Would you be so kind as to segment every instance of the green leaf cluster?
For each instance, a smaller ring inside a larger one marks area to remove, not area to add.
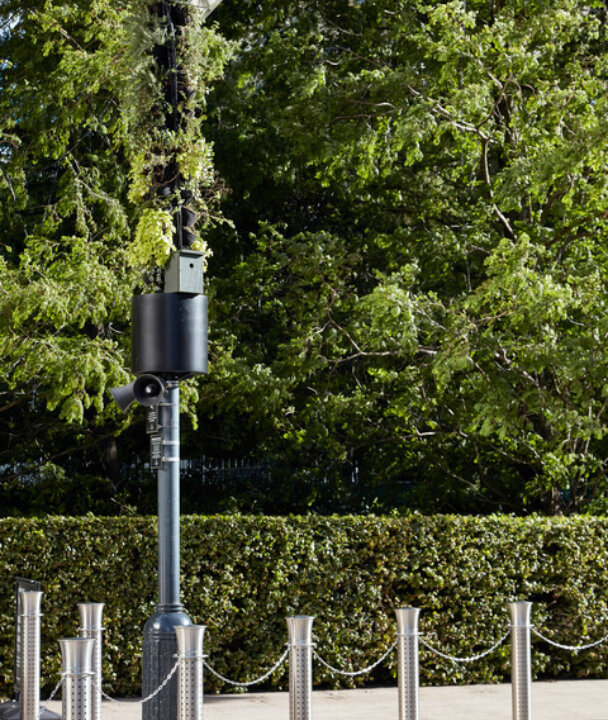
[[[187,8],[189,22],[178,35],[166,21],[154,16],[149,3],[139,0],[131,3],[119,41],[126,58],[124,65],[125,75],[115,88],[121,107],[121,129],[130,166],[129,200],[142,208],[129,260],[136,266],[143,267],[150,264],[163,265],[167,259],[166,254],[154,246],[166,247],[168,235],[166,219],[159,221],[159,213],[167,213],[173,204],[175,213],[184,205],[183,192],[187,193],[186,207],[198,217],[204,228],[220,221],[216,206],[222,190],[213,167],[212,147],[201,131],[210,83],[220,77],[225,63],[231,55],[232,46],[210,26],[195,5],[177,2]],[[181,95],[177,107],[171,107],[163,93],[163,88],[172,81],[170,70],[158,66],[155,49],[159,47],[174,45],[178,68],[173,72],[182,74],[187,92]],[[167,194],[158,192],[166,182],[164,168],[172,168],[171,172],[180,177],[180,191]],[[197,232],[193,239],[205,253],[211,252]],[[178,113],[180,119],[176,126],[167,121]]]
[[[399,0],[353,3],[337,0],[317,3],[244,2],[217,15],[223,32],[243,45],[211,96],[208,132],[216,144],[217,166],[233,191],[223,207],[236,226],[210,266],[214,280],[215,337],[222,366],[208,385],[214,419],[234,433],[234,396],[226,390],[235,374],[247,374],[236,386],[250,442],[298,463],[320,478],[309,497],[314,507],[335,510],[350,492],[351,469],[358,468],[364,484],[358,507],[406,505],[429,509],[569,512],[602,507],[606,490],[606,351],[608,186],[606,182],[606,11],[602,4],[578,0],[482,2]]]
[[[0,464],[8,475],[32,469],[42,475],[47,464],[86,447],[90,453],[85,475],[109,473],[103,454],[116,454],[115,435],[128,424],[113,408],[109,388],[128,382],[130,300],[149,283],[158,286],[157,266],[164,264],[173,245],[172,220],[168,199],[162,206],[149,182],[151,167],[175,151],[198,212],[216,212],[217,190],[210,147],[200,132],[207,86],[220,72],[230,46],[196,15],[191,34],[180,50],[194,92],[189,120],[178,133],[154,135],[166,109],[160,101],[162,78],[153,72],[152,48],[166,39],[166,30],[152,22],[148,3],[138,0],[116,3],[99,0],[66,3],[7,0],[0,8]]]
[[[157,170],[174,157],[206,227],[203,245],[215,251],[208,268],[211,374],[189,387],[191,422],[183,437],[192,454],[271,456],[283,469],[286,491],[279,508],[328,512],[402,507],[469,512],[602,512],[606,505],[607,311],[607,156],[606,9],[594,0],[462,1],[393,0],[305,3],[300,0],[225,1],[214,14],[217,26],[204,25],[193,10],[190,31],[178,41],[183,70],[194,93],[182,106],[184,125],[168,131],[164,78],[153,66],[154,47],[166,41],[168,28],[152,20],[146,3],[91,0],[67,4],[6,1],[2,4],[0,46],[0,408],[8,464],[46,464],[114,433],[120,423],[103,402],[108,386],[125,382],[130,296],[146,283],[156,288],[170,238],[168,208],[154,190]]]

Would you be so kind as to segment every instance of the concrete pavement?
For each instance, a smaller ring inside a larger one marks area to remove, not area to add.
[[[512,720],[511,685],[502,685],[427,687],[420,688],[420,720]],[[534,720],[608,720],[608,680],[568,680],[549,682],[534,682],[532,690],[532,709]],[[397,688],[391,687],[356,690],[330,691],[313,691],[313,720],[398,720]],[[239,695],[210,695],[205,698],[205,720],[289,720],[288,696],[286,692],[271,693],[251,693]],[[133,703],[119,705],[104,700],[103,707],[103,720],[141,720],[141,705]],[[61,714],[61,702],[48,702],[48,708]]]

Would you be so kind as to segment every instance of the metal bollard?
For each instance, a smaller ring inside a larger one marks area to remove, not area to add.
[[[397,620],[398,638],[398,681],[399,703],[399,720],[419,720],[419,660],[418,656],[419,644],[418,620],[420,609],[407,607],[395,610]]]
[[[92,720],[101,720],[102,690],[103,675],[102,668],[103,644],[103,627],[102,620],[104,603],[79,603],[78,608],[80,619],[80,623],[79,634],[81,638],[91,638],[95,641],[92,660],[93,685],[92,690]]]
[[[531,708],[531,687],[532,683],[531,664],[531,632],[530,615],[532,606],[532,602],[514,602],[509,604],[509,610],[511,618],[512,666],[512,696],[513,720],[531,720],[532,715]]]
[[[312,629],[314,617],[308,616],[294,616],[286,618],[289,637],[289,692],[290,720],[311,720],[312,714],[311,706],[312,702]]]
[[[63,679],[62,702],[62,720],[92,720],[92,690],[94,639],[90,638],[71,638],[59,640],[62,654],[62,669]]]
[[[40,622],[41,614],[40,609],[43,592],[39,591],[24,591],[20,595],[22,626],[22,690],[20,696],[20,706],[21,720],[39,720],[40,714]]]
[[[205,626],[188,626],[176,627],[177,645],[180,662],[178,673],[178,689],[177,693],[178,709],[178,720],[203,720],[203,662],[204,658],[203,645]]]

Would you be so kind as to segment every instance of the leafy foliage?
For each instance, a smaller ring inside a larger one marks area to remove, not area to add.
[[[346,479],[356,467],[365,486],[358,507],[405,505],[462,511],[541,509],[551,513],[603,507],[606,484],[606,216],[606,79],[605,6],[576,0],[518,2],[333,1],[316,4],[268,1],[225,6],[217,14],[223,31],[244,45],[211,100],[218,167],[233,191],[224,208],[237,227],[229,243],[217,241],[215,306],[222,345],[222,389],[239,373],[247,373],[238,388],[248,431],[262,447],[301,463],[305,473],[316,472],[319,479],[308,498],[315,508],[339,508],[352,491]],[[205,397],[233,433],[231,401],[213,379]]]
[[[117,475],[117,433],[123,423],[104,404],[108,386],[125,381],[130,296],[145,285],[156,287],[170,238],[169,214],[178,210],[201,215],[203,248],[213,247],[209,269],[211,374],[188,387],[192,423],[183,436],[188,453],[271,457],[285,477],[274,511],[376,511],[396,507],[469,512],[602,512],[606,505],[606,267],[606,8],[597,0],[409,1],[224,1],[213,16],[222,34],[193,15],[187,33],[176,35],[139,0],[116,6],[101,0],[74,3],[2,4],[0,124],[0,371],[5,462],[13,473],[52,462],[66,466],[76,448],[86,458],[80,471]],[[155,67],[154,54],[171,40],[179,44],[181,83],[193,93],[181,96],[181,121],[173,124],[165,90],[171,78]],[[173,197],[170,210],[158,191],[167,185],[162,169],[171,168],[185,180],[190,197]],[[120,439],[121,450],[131,452],[137,429]],[[218,78],[232,52],[225,80]],[[244,497],[236,507],[252,508]]]
[[[123,44],[127,47],[128,67],[133,72],[133,82],[117,85],[117,91],[122,111],[123,132],[131,169],[130,201],[145,207],[139,219],[131,256],[134,262],[144,267],[151,262],[160,264],[174,247],[171,241],[171,225],[164,216],[172,208],[172,216],[186,211],[207,226],[221,219],[212,213],[220,193],[213,167],[211,146],[201,132],[209,84],[220,76],[231,49],[230,44],[206,26],[204,15],[193,5],[181,1],[167,4],[171,14],[162,11],[160,3],[134,2],[126,27]],[[207,247],[192,223],[189,229],[188,246],[194,245],[205,251]],[[180,26],[175,25],[173,16],[180,16]]]
[[[186,606],[194,621],[207,623],[206,648],[214,668],[232,678],[245,680],[262,675],[281,654],[286,637],[285,617],[294,614],[315,614],[314,635],[319,654],[336,667],[358,670],[376,660],[395,638],[394,608],[405,606],[422,608],[420,626],[433,645],[459,657],[487,649],[508,630],[507,602],[525,599],[534,601],[532,621],[544,634],[569,645],[602,638],[608,617],[606,518],[545,519],[492,516],[486,518],[413,515],[409,517],[183,517],[182,522],[182,583]],[[12,577],[17,574],[41,580],[44,596],[42,678],[49,692],[60,666],[57,638],[75,635],[77,625],[76,602],[105,601],[104,677],[106,690],[115,695],[139,694],[142,628],[154,605],[156,555],[155,524],[152,518],[92,518],[0,519],[0,695],[9,695],[12,676]],[[510,675],[510,651],[508,643],[487,658],[465,666],[444,661],[421,647],[421,680],[425,685],[506,681]],[[595,677],[603,675],[608,651],[605,644],[580,654],[555,650],[533,637],[534,671],[536,677]],[[396,658],[395,654],[368,677],[341,681],[347,687],[372,682],[395,683]],[[315,685],[335,686],[338,682],[323,667],[315,665]],[[265,686],[286,689],[288,682],[285,665]],[[207,673],[204,684],[209,691],[228,690]]]
[[[178,144],[193,205],[204,202],[211,214],[218,193],[211,166],[210,147],[199,134],[206,84],[216,77],[228,51],[226,42],[196,20],[192,38],[198,45],[184,59],[199,110],[175,132],[153,139],[150,131],[164,111],[159,99],[162,80],[152,73],[151,45],[163,41],[163,30],[149,18],[148,3],[138,0],[118,4],[100,0],[66,3],[7,1],[0,8],[0,428],[0,468],[9,475],[62,474],[61,462],[79,450],[98,463],[93,473],[118,476],[115,435],[128,424],[113,408],[108,388],[128,382],[130,298],[144,287],[152,260],[161,265],[166,259],[166,245],[172,246],[171,219],[167,204],[162,210],[139,176],[148,177],[150,163],[169,153]],[[153,141],[156,157],[149,158]]]

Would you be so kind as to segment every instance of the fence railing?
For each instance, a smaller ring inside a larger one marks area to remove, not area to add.
[[[381,664],[397,649],[397,687],[399,720],[419,720],[419,655],[420,645],[443,659],[456,663],[476,662],[494,652],[511,636],[512,720],[531,720],[532,706],[531,635],[559,649],[575,652],[586,650],[608,641],[608,635],[589,643],[574,646],[561,644],[547,637],[531,625],[532,602],[512,602],[508,607],[510,622],[504,634],[485,651],[466,657],[454,656],[439,650],[420,634],[418,626],[421,609],[409,607],[395,609],[397,629],[395,640],[374,663],[357,671],[335,668],[316,651],[312,636],[314,618],[310,616],[287,617],[288,646],[275,663],[258,678],[241,682],[223,676],[208,663],[203,648],[205,626],[176,627],[178,652],[174,666],[156,689],[138,702],[143,704],[155,697],[177,675],[177,720],[203,720],[203,675],[205,669],[226,683],[243,688],[262,683],[289,661],[289,720],[313,720],[313,660],[335,674],[353,677],[368,673]],[[100,720],[101,696],[118,703],[103,691],[101,672],[102,638],[102,604],[81,604],[79,608],[81,623],[81,637],[60,640],[62,655],[62,675],[50,698],[63,686],[62,720]],[[24,645],[24,682],[22,702],[22,720],[36,720],[39,716],[40,645],[40,602],[42,593],[24,593],[24,616],[27,630]]]

